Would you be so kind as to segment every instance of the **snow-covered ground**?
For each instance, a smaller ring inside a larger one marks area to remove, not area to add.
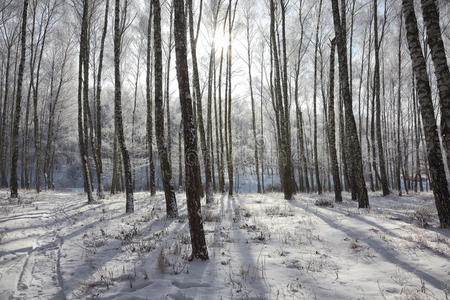
[[[332,194],[321,196],[300,194],[292,201],[284,201],[281,194],[241,194],[231,197],[216,194],[214,205],[203,208],[210,260],[190,262],[186,259],[190,251],[185,194],[177,194],[180,218],[166,220],[163,193],[151,197],[146,193],[136,193],[135,214],[125,215],[125,195],[109,196],[99,204],[87,205],[84,194],[72,192],[43,192],[39,194],[21,191],[21,199],[12,203],[8,198],[8,191],[2,190],[0,194],[0,299],[78,299],[91,298],[114,299],[448,299],[450,295],[450,230],[439,230],[432,194],[381,197],[376,194],[370,194],[371,210],[358,210],[353,202],[344,193],[344,203],[332,207],[314,205],[318,199],[332,200]],[[420,227],[421,215],[430,225],[426,228]],[[427,221],[427,214],[433,215]]]

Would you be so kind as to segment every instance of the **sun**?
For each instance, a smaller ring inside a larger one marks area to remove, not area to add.
[[[228,45],[228,34],[225,34],[225,35],[220,32],[217,32],[215,35],[214,40],[215,44],[215,48],[217,49],[226,48]]]

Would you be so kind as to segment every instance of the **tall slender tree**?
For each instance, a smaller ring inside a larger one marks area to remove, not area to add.
[[[153,154],[153,126],[152,89],[152,79],[151,81],[152,73],[151,34],[152,30],[152,20],[153,10],[152,1],[150,1],[149,8],[149,13],[147,31],[147,38],[146,73],[146,113],[147,117],[146,122],[147,144],[148,155],[149,163],[149,185],[151,196],[153,196],[156,194],[155,181],[155,168]]]
[[[179,96],[181,107],[183,124],[184,140],[185,164],[186,192],[188,216],[192,249],[191,259],[197,258],[203,260],[208,260],[208,254],[202,220],[201,214],[200,197],[200,190],[197,184],[200,171],[199,160],[197,154],[197,137],[194,125],[192,106],[193,107],[189,84],[189,79],[187,59],[187,48],[186,29],[184,7],[184,0],[174,0],[174,30],[177,73],[177,78],[179,90]]]
[[[340,180],[338,163],[336,151],[335,129],[334,96],[334,74],[335,42],[335,38],[331,42],[330,60],[329,61],[330,65],[329,78],[329,85],[328,120],[328,130],[329,150],[331,161],[331,166],[333,178],[333,183],[335,195],[335,202],[342,202],[341,189],[341,184]]]
[[[421,4],[424,22],[427,34],[427,42],[429,46],[434,67],[440,101],[441,118],[440,127],[442,138],[447,159],[447,165],[450,169],[450,73],[443,41],[439,21],[440,19],[436,0],[421,0]]]
[[[340,15],[338,0],[332,0],[332,5],[334,26],[336,37],[336,43],[338,51],[339,69],[339,76],[340,88],[344,104],[345,112],[345,119],[347,139],[353,154],[351,163],[352,167],[352,174],[355,185],[358,189],[357,193],[358,199],[358,208],[369,208],[369,201],[364,178],[360,143],[358,137],[356,125],[353,113],[352,102],[348,79],[347,58],[347,53],[345,27]]]
[[[102,152],[102,136],[101,113],[101,102],[102,80],[103,63],[104,55],[104,48],[108,25],[109,1],[110,0],[106,0],[104,18],[104,22],[101,39],[99,58],[98,68],[97,75],[96,98],[95,104],[96,112],[96,141],[95,148],[97,160],[97,194],[100,200],[104,198],[103,183],[103,175]]]
[[[125,178],[126,202],[126,213],[134,213],[133,187],[130,160],[128,151],[126,147],[124,133],[122,115],[121,92],[120,60],[122,39],[126,28],[126,21],[128,0],[125,1],[122,13],[122,18],[120,15],[121,10],[120,7],[120,0],[115,0],[114,29],[114,115],[117,128],[117,137],[122,155]]]
[[[83,91],[83,82],[86,82],[83,77],[85,66],[85,57],[88,47],[88,40],[87,36],[88,24],[89,4],[87,0],[83,0],[83,10],[81,24],[80,46],[78,72],[78,129],[79,147],[81,162],[82,173],[83,175],[84,190],[87,194],[88,199],[88,203],[93,203],[92,191],[88,165],[87,162],[88,158],[87,147],[87,142],[85,139],[83,113],[85,107],[83,104],[83,98],[87,95],[86,88]]]
[[[233,9],[232,0],[229,0],[228,35],[227,62],[227,75],[226,96],[227,94],[225,105],[225,139],[226,149],[227,163],[228,179],[229,187],[228,191],[229,195],[233,194],[234,181],[233,152],[232,125],[231,119],[232,97],[232,57],[233,59],[232,50],[232,34],[238,0],[235,1]]]
[[[164,122],[163,99],[162,54],[161,31],[161,9],[159,0],[152,0],[153,8],[153,20],[154,26],[153,30],[154,48],[154,55],[155,61],[154,65],[155,87],[155,130],[162,178],[164,191],[165,194],[167,217],[174,218],[178,216],[178,212],[174,189],[173,187],[171,167],[169,161],[167,149],[164,137]]]
[[[271,51],[273,60],[273,64],[275,76],[274,81],[274,94],[273,101],[275,102],[274,107],[276,116],[278,144],[278,150],[280,177],[285,199],[291,200],[296,190],[296,185],[294,177],[292,162],[290,136],[290,109],[287,82],[287,57],[285,27],[285,12],[286,8],[284,0],[280,2],[281,12],[282,34],[282,40],[283,50],[281,51],[282,63],[280,66],[279,55],[279,45],[275,28],[275,5],[273,0],[270,3],[271,18],[270,27],[270,35]],[[283,78],[282,80],[280,72],[282,66],[283,70]]]
[[[416,80],[417,91],[420,104],[427,151],[427,155],[431,179],[430,183],[433,191],[441,227],[446,228],[450,227],[450,196],[444,168],[443,160],[434,112],[429,81],[425,61],[419,39],[416,15],[414,9],[414,4],[413,0],[402,0],[402,8],[406,30],[406,35],[411,59]]]
[[[8,118],[8,104],[10,96],[9,89],[10,89],[11,81],[10,77],[12,62],[12,58],[13,52],[17,37],[18,25],[15,25],[11,28],[7,28],[8,22],[5,21],[3,25],[3,32],[2,37],[3,37],[6,49],[6,62],[4,78],[4,86],[5,84],[1,117],[0,128],[0,187],[4,188],[8,187],[7,170],[7,156],[8,136],[7,132],[8,124],[7,122]],[[12,98],[15,96],[13,92]]]
[[[397,82],[398,80],[397,101],[397,138],[396,136],[397,144],[397,157],[396,176],[396,180],[399,196],[402,196],[401,177],[402,160],[401,141],[401,117],[402,113],[401,108],[401,81],[402,75],[401,71],[402,57],[401,47],[402,43],[402,15],[400,12],[400,24],[399,28],[398,49],[398,75]],[[406,189],[406,184],[405,187]]]
[[[317,190],[318,194],[322,194],[322,186],[320,180],[319,167],[319,163],[317,141],[317,67],[317,62],[319,43],[319,36],[320,24],[322,5],[322,0],[319,0],[318,7],[317,19],[315,37],[314,60],[314,68],[313,91],[313,111],[314,125],[313,148],[314,160],[315,176],[315,180],[317,184]]]
[[[199,75],[198,71],[197,56],[196,48],[197,44],[197,36],[196,31],[194,27],[193,10],[192,0],[187,0],[188,9],[189,29],[192,62],[193,74],[193,84],[194,88],[195,102],[197,106],[197,124],[199,129],[200,135],[200,140],[202,152],[204,166],[205,180],[205,190],[206,202],[209,203],[213,201],[212,189],[211,166],[211,157],[210,152],[207,146],[205,130],[203,118],[202,103],[202,93],[200,87]],[[199,22],[196,27],[200,26]],[[200,3],[202,4],[202,0]]]
[[[373,0],[374,18],[374,48],[375,52],[374,87],[375,100],[376,116],[376,135],[378,150],[378,157],[380,169],[380,178],[382,187],[383,195],[384,197],[390,193],[389,188],[389,184],[388,182],[384,155],[382,134],[381,127],[381,114],[380,91],[380,72],[379,51],[381,43],[381,39],[379,42],[378,33],[378,15],[377,8],[378,10],[377,0]]]
[[[28,0],[24,0],[23,3],[22,19],[21,34],[21,49],[20,58],[17,81],[17,86],[15,106],[14,115],[14,122],[12,130],[12,134],[11,147],[12,151],[11,158],[11,169],[10,180],[11,198],[18,198],[17,166],[19,157],[18,140],[19,129],[21,112],[22,88],[24,68],[26,51],[26,32],[27,20],[28,4]]]

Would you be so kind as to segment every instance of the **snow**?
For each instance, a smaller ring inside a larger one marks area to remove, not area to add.
[[[151,198],[148,193],[135,193],[135,214],[125,214],[125,194],[109,195],[99,203],[88,205],[84,194],[76,191],[33,192],[20,190],[21,199],[10,202],[7,190],[0,190],[0,299],[71,299],[90,298],[113,299],[380,299],[446,299],[450,292],[450,230],[439,229],[432,193],[382,197],[375,193],[370,194],[371,210],[357,210],[357,204],[344,192],[344,203],[331,206],[315,206],[317,200],[332,201],[333,195],[297,194],[295,200],[285,201],[282,194],[238,194],[234,196],[215,194],[213,204],[202,207],[210,261],[188,261],[190,244],[185,195],[177,193],[180,217],[176,219],[166,219],[163,192]],[[430,215],[426,229],[411,223],[413,214]]]

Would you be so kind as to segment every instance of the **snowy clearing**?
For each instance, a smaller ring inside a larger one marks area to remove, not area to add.
[[[344,203],[335,205],[331,194],[322,196],[299,194],[291,201],[282,200],[282,194],[240,194],[233,197],[216,194],[214,205],[202,207],[210,261],[190,261],[186,259],[190,253],[189,227],[187,222],[185,194],[177,194],[180,215],[178,219],[166,219],[163,193],[158,193],[153,199],[146,193],[135,193],[135,214],[125,215],[125,196],[121,194],[112,196],[97,204],[87,206],[84,194],[72,192],[43,192],[39,194],[22,191],[19,202],[10,203],[6,189],[0,192],[0,299],[77,299],[86,298],[121,299],[448,299],[450,292],[450,230],[439,229],[432,194],[381,197],[376,194],[370,194],[371,210],[358,210],[348,194],[344,194]]]

